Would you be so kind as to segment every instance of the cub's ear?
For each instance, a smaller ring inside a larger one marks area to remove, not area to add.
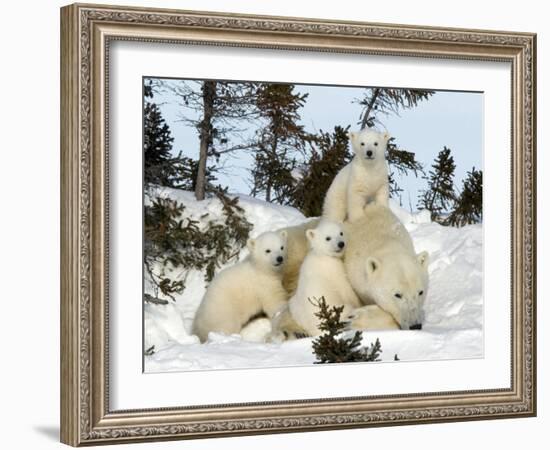
[[[367,276],[371,276],[372,275],[380,269],[380,262],[377,258],[373,257],[368,257],[366,263],[366,270]]]
[[[309,229],[307,230],[306,231],[306,236],[309,241],[312,241],[314,239],[315,235],[315,231],[313,229]]]
[[[288,234],[286,230],[281,230],[283,231],[279,231],[281,232],[279,233],[282,238],[286,240],[288,236]]]
[[[253,251],[255,247],[256,241],[255,239],[249,238],[247,241],[247,247],[249,251]]]
[[[349,131],[348,134],[348,136],[351,141],[355,140],[357,133],[355,132]]]
[[[389,141],[390,137],[391,137],[389,132],[385,131],[383,135],[383,139],[387,142]]]
[[[417,260],[421,266],[423,268],[427,268],[427,267],[429,263],[429,255],[427,251],[420,252],[422,253],[417,254]]]

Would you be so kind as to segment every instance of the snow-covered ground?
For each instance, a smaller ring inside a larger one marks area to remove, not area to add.
[[[378,336],[382,345],[382,360],[392,361],[396,353],[400,360],[430,360],[476,358],[483,356],[482,239],[482,225],[471,225],[460,228],[446,227],[431,222],[427,210],[413,215],[392,203],[392,209],[410,232],[417,251],[427,250],[430,254],[430,289],[425,305],[425,319],[422,331],[380,331],[363,333],[364,344],[371,344]],[[144,350],[154,346],[154,354],[145,357],[145,372],[154,372],[310,365],[316,360],[311,350],[311,339],[302,339],[275,344],[264,343],[263,338],[270,330],[268,319],[259,319],[247,327],[242,334],[229,336],[211,333],[208,343],[201,344],[196,336],[190,334],[193,317],[205,291],[204,276],[200,271],[180,271],[169,274],[172,279],[185,278],[186,290],[166,305],[144,304]],[[245,211],[247,218],[253,225],[252,237],[267,231],[298,224],[305,220],[304,216],[294,208],[271,204],[246,196],[240,196],[240,205]],[[196,202],[192,193],[166,188],[159,188],[156,194],[174,199],[186,206],[186,214],[204,220],[206,213],[211,218],[221,217],[221,205],[217,198]],[[146,280],[146,292],[154,294]],[[247,255],[244,248],[238,258]]]

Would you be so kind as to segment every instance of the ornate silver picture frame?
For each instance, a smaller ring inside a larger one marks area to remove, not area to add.
[[[158,440],[288,432],[534,416],[536,412],[536,37],[531,33],[439,28],[218,13],[75,4],[61,8],[61,441],[74,446]],[[511,191],[511,296],[509,303],[511,322],[510,386],[506,388],[370,396],[274,401],[241,402],[200,406],[188,405],[150,409],[115,410],[110,406],[109,301],[109,201],[109,68],[110,46],[117,41],[152,42],[161,44],[204,45],[267,49],[458,60],[507,62],[511,68],[511,184],[500,188]]]

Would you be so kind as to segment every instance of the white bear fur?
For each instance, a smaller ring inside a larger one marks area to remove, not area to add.
[[[386,206],[370,203],[364,209],[364,215],[360,220],[347,224],[348,248],[345,257],[346,272],[353,287],[363,304],[375,304],[391,315],[397,324],[403,329],[421,325],[424,318],[423,305],[428,293],[428,252],[416,254],[411,237],[397,217]]]
[[[295,292],[297,287],[300,267],[305,257],[309,250],[309,245],[306,236],[306,230],[315,228],[318,224],[320,219],[312,219],[299,225],[285,228],[287,235],[287,259],[283,267],[283,285],[289,294],[289,296]]]
[[[388,207],[389,190],[388,179],[388,169],[385,157],[385,153],[390,136],[387,132],[381,133],[372,129],[365,129],[358,132],[350,132],[350,141],[355,154],[351,162],[346,165],[336,176],[327,192],[323,206],[323,217],[333,222],[354,222],[362,217],[364,206],[371,201]]]
[[[342,225],[322,220],[315,229],[307,229],[306,235],[310,245],[310,250],[304,260],[300,270],[298,285],[296,292],[289,301],[289,312],[299,326],[303,328],[310,336],[320,335],[319,320],[314,314],[319,311],[314,301],[324,297],[328,306],[344,306],[343,315],[349,314],[360,305],[359,299],[353,290],[348,280],[342,259],[345,249],[346,241]]]
[[[266,342],[276,343],[280,343],[286,340],[293,340],[300,337],[306,337],[308,334],[303,327],[301,327],[291,315],[288,302],[276,312],[271,321],[271,332],[266,337]],[[350,322],[352,319],[350,316]]]
[[[356,309],[342,319],[348,323],[347,329],[358,330],[397,330],[401,328],[391,315],[382,309],[377,305],[367,305]]]
[[[228,334],[239,333],[250,318],[264,312],[270,319],[288,301],[288,295],[282,284],[282,273],[287,254],[287,231],[263,233],[255,239],[249,239],[247,243],[249,254],[243,261],[223,270],[212,280],[198,309],[193,324],[193,332],[203,342],[207,340],[209,332],[213,331]]]

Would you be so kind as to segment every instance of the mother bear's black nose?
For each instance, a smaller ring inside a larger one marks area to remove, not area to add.
[[[373,153],[371,150],[368,150],[366,153],[367,157],[372,157]]]
[[[412,325],[408,328],[411,330],[421,330],[422,328],[422,324],[418,323],[413,325]]]
[[[283,258],[282,256],[278,256],[276,260],[278,263],[282,263],[283,262]]]

